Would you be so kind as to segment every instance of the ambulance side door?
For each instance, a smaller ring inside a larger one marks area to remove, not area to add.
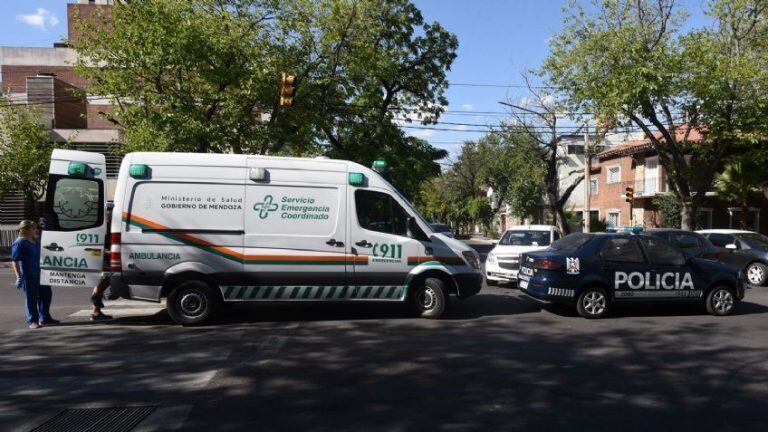
[[[350,284],[362,290],[358,298],[379,299],[392,299],[386,296],[390,291],[401,292],[391,287],[405,287],[410,269],[408,262],[408,257],[417,257],[422,247],[421,242],[408,236],[408,222],[409,214],[389,192],[383,189],[349,187],[350,210],[349,215],[349,225],[351,253],[350,259],[353,263],[353,271]]]
[[[106,167],[104,155],[96,153],[66,150],[54,150],[52,153],[46,194],[43,229],[41,237],[41,284],[55,286],[82,287],[93,287],[99,282],[103,266],[103,257],[107,227],[106,214],[106,193],[105,189]]]

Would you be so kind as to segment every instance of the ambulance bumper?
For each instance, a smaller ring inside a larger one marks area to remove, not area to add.
[[[476,294],[481,290],[483,279],[482,273],[478,272],[477,273],[461,274],[457,274],[453,276],[457,287],[457,297],[460,299],[464,299]]]

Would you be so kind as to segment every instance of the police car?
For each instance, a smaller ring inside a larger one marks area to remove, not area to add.
[[[663,239],[653,236],[624,233],[575,233],[567,236],[553,243],[547,250],[522,254],[519,275],[519,286],[522,292],[536,299],[556,303],[575,305],[579,314],[587,318],[600,318],[606,314],[613,303],[652,301],[658,302],[681,301],[702,302],[710,314],[717,315],[729,315],[744,296],[745,284],[740,273],[719,262],[687,256]]]

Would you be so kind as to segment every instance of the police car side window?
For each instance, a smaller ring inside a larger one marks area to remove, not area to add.
[[[711,234],[708,239],[717,247],[723,247],[734,242],[734,238],[732,236],[723,234]]]
[[[659,239],[642,238],[641,241],[651,263],[656,264],[681,265],[685,264],[685,259],[682,253],[674,248],[673,246]]]
[[[403,236],[407,235],[407,214],[397,202],[390,196],[386,194],[378,192],[362,190],[355,191],[356,211],[359,225],[363,228],[368,230],[391,234],[401,235]]]
[[[680,248],[684,249],[693,248],[697,248],[701,247],[699,238],[694,235],[680,233],[682,234],[672,234],[671,239],[673,244]]]
[[[606,261],[636,263],[644,263],[645,261],[642,252],[634,239],[626,238],[613,238],[607,240],[600,254],[602,259]]]

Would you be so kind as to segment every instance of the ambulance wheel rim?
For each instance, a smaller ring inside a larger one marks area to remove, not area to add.
[[[191,290],[183,293],[179,301],[180,311],[183,315],[193,318],[201,315],[207,310],[207,302],[204,294],[197,290]]]
[[[605,311],[606,305],[606,300],[605,296],[601,293],[597,291],[591,291],[585,295],[583,302],[584,309],[591,315],[599,315]]]
[[[765,272],[763,267],[761,265],[753,264],[748,268],[747,273],[747,277],[750,283],[754,285],[758,285],[763,281]]]
[[[733,307],[734,303],[734,299],[732,294],[729,290],[721,289],[714,293],[713,300],[713,304],[714,308],[718,313],[725,314],[729,312]]]
[[[420,292],[417,297],[417,302],[420,307],[425,311],[433,309],[437,303],[437,297],[436,293],[433,288],[429,287],[425,287],[425,289]]]

